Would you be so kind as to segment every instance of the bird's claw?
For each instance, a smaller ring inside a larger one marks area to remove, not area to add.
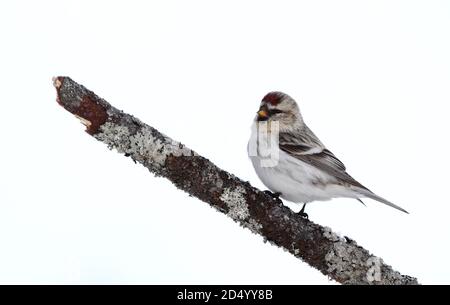
[[[307,219],[309,219],[309,217],[307,213],[301,211],[297,213],[300,217]]]
[[[307,213],[305,211],[306,204],[304,204],[302,208],[297,214],[301,217],[307,219],[309,219],[309,217]]]

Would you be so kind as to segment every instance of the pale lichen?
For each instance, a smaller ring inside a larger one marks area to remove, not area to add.
[[[347,249],[342,241],[334,242],[331,249],[325,256],[325,260],[328,266],[328,272],[333,273],[341,274],[346,272],[347,264],[347,258],[350,254],[351,248]]]
[[[327,227],[324,227],[323,230],[323,236],[332,241],[338,241],[342,239],[340,236],[333,232],[331,228]]]
[[[129,150],[130,144],[130,137],[131,135],[129,129],[125,126],[115,124],[107,122],[100,127],[100,132],[94,135],[95,138],[107,144],[108,148],[111,149],[115,148],[119,153],[125,153]]]
[[[402,276],[399,272],[395,271],[389,266],[384,264],[382,259],[372,255],[366,250],[359,246],[352,240],[348,238],[343,238],[331,231],[331,229],[325,227],[323,230],[323,236],[332,241],[332,245],[330,249],[326,254],[324,258],[328,267],[327,273],[332,274],[342,283],[347,284],[359,284],[364,283],[373,285],[376,284],[399,284],[404,283],[413,284],[417,284],[417,279],[406,276]]]
[[[335,233],[328,227],[324,227],[322,235],[332,242],[331,248],[324,257],[328,268],[327,272],[334,274],[345,283],[352,284],[354,279],[363,277],[361,276],[367,268],[365,264],[365,257],[369,253],[364,252],[363,249],[341,237]]]
[[[246,191],[241,185],[233,189],[227,187],[220,196],[220,200],[226,204],[228,208],[228,216],[235,220],[243,220],[250,216],[248,206],[244,195]]]
[[[257,234],[260,233],[260,232],[263,227],[260,223],[256,220],[252,218],[251,217],[248,221],[248,222],[243,223],[243,226],[251,230],[252,232]]]
[[[381,267],[383,263],[381,258],[373,256],[366,261],[366,266],[370,267],[369,268],[366,274],[367,281],[370,283],[375,282],[380,282],[381,280]]]
[[[160,167],[164,166],[166,159],[169,155],[176,156],[186,155],[191,156],[196,154],[193,151],[187,148],[183,145],[167,137],[155,137],[153,130],[149,127],[140,128],[135,134],[131,133],[128,127],[110,122],[107,122],[100,127],[100,132],[93,136],[99,140],[107,144],[110,149],[115,148],[118,152],[127,154],[131,156],[137,161],[146,164],[150,164],[155,167]]]

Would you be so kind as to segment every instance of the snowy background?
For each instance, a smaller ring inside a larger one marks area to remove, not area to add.
[[[56,104],[52,76],[67,75],[91,89],[117,107],[134,115],[210,159],[224,169],[264,189],[245,154],[252,119],[263,95],[272,90],[282,90],[296,98],[308,124],[330,149],[346,164],[350,174],[377,193],[410,211],[410,216],[367,199],[367,208],[353,200],[342,199],[311,204],[307,210],[311,219],[352,238],[401,272],[418,277],[422,283],[450,283],[449,179],[450,25],[450,2],[446,1],[258,1],[2,1],[0,5],[0,71],[1,135],[0,170],[0,283],[80,283],[333,284],[326,277],[282,250],[270,245],[205,204],[178,190],[166,180],[153,177],[147,170],[105,147],[85,133],[79,121]]]

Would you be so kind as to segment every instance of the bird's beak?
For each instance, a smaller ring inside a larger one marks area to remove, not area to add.
[[[268,114],[267,110],[262,109],[257,112],[258,118],[258,120],[263,121],[268,119],[269,118],[269,114]]]

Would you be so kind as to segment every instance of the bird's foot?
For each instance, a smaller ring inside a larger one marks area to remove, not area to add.
[[[298,212],[297,214],[301,217],[307,219],[309,219],[309,215],[307,213],[303,212]]]
[[[268,190],[264,191],[264,193],[268,195],[274,199],[277,203],[281,204],[283,203],[281,199],[279,198],[281,195],[281,193],[277,192],[274,193]]]
[[[305,211],[306,203],[305,203],[302,208],[297,214],[303,218],[308,219],[309,219],[309,217],[307,213],[305,213]]]

